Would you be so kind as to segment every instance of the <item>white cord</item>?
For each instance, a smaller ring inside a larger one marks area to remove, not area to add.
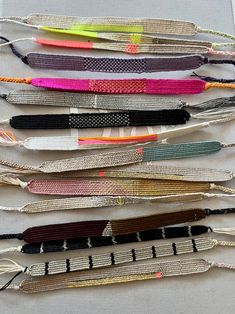
[[[24,26],[33,28],[38,29],[42,28],[40,27],[42,26],[36,25],[26,24],[26,23],[15,20],[8,19],[6,18],[2,18],[1,20],[0,18],[0,22],[5,22],[12,23]]]
[[[35,41],[35,38],[33,37],[29,38],[22,38],[13,40],[2,44],[0,44],[0,48],[1,47],[7,46],[14,43],[28,40],[33,41]]]

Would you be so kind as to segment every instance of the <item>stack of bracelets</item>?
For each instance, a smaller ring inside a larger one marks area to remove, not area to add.
[[[232,171],[220,169],[159,164],[158,162],[177,159],[182,163],[187,158],[197,158],[234,151],[235,142],[223,142],[218,139],[170,143],[166,141],[220,125],[235,120],[235,96],[222,97],[194,103],[180,99],[181,95],[199,94],[213,89],[235,90],[235,79],[216,78],[192,72],[191,77],[182,79],[126,78],[124,73],[148,73],[195,70],[204,66],[222,68],[224,64],[233,68],[235,52],[223,47],[235,47],[235,36],[222,32],[204,28],[187,21],[140,18],[99,17],[87,18],[42,14],[33,14],[26,17],[1,17],[0,22],[23,27],[30,33],[30,29],[58,35],[55,39],[29,37],[12,39],[0,35],[0,51],[11,53],[23,62],[22,66],[38,69],[89,72],[122,73],[123,79],[100,79],[47,77],[8,77],[1,73],[0,82],[23,84],[23,89],[0,91],[0,102],[18,108],[22,105],[46,107],[51,110],[51,114],[33,114],[9,116],[0,120],[0,147],[10,147],[10,153],[19,148],[29,151],[76,152],[80,155],[46,160],[37,164],[0,158],[0,188],[7,186],[41,196],[47,194],[48,198],[16,206],[0,204],[0,212],[7,211],[12,213],[31,214],[82,209],[110,207],[138,206],[149,204],[154,207],[164,206],[159,213],[116,219],[80,220],[75,222],[39,225],[28,228],[23,232],[13,225],[7,233],[0,230],[0,242],[7,241],[7,247],[0,247],[0,255],[16,254],[14,259],[0,258],[0,274],[13,274],[6,282],[1,284],[0,291],[11,289],[27,293],[34,293],[62,289],[105,285],[208,272],[211,268],[235,270],[235,265],[189,256],[219,247],[235,247],[235,227],[198,224],[198,220],[232,216],[235,212],[235,207],[212,208],[192,206],[188,209],[173,205],[217,198],[223,200],[234,200],[235,190],[226,183],[233,183],[235,175]],[[47,136],[17,137],[9,128],[26,130],[85,129],[92,128],[95,135]],[[86,249],[87,253],[73,257],[51,259],[47,257],[45,262],[31,263],[16,263],[17,253],[31,254],[55,253]],[[36,48],[45,47],[52,50],[65,48],[73,50],[73,54],[30,52],[26,54],[21,53],[20,43],[26,41],[34,43]],[[77,56],[77,50],[89,50],[96,51],[121,52],[130,56],[118,57]],[[214,42],[192,39],[195,34],[209,34],[223,38],[224,42]],[[76,108],[74,113],[54,114],[55,106],[66,109]],[[121,127],[122,133],[112,137],[107,128]],[[9,245],[12,239],[22,241],[20,246]],[[15,278],[24,274],[26,278],[16,285]],[[74,40],[64,40],[66,35],[73,35]],[[134,127],[129,134],[123,127]],[[133,54],[152,55],[137,58]],[[101,249],[100,253],[92,252],[96,247]],[[78,109],[87,109],[87,112],[78,113]],[[102,135],[98,134],[100,128],[104,129]],[[75,36],[86,39],[78,41]],[[189,254],[181,259],[180,254]],[[215,239],[219,235],[226,239]],[[168,260],[160,259],[168,256]]]

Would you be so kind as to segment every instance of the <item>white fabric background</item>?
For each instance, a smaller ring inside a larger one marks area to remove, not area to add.
[[[201,313],[230,314],[234,313],[235,300],[234,295],[235,290],[234,286],[235,272],[223,270],[212,270],[208,273],[193,276],[164,279],[160,281],[149,281],[103,287],[67,290],[35,295],[25,295],[13,292],[1,292],[0,297],[0,314],[11,313],[49,313],[53,314],[96,313],[114,314],[119,313],[181,313]],[[234,23],[232,7],[232,1],[228,0],[147,0],[143,1],[135,0],[105,0],[100,1],[90,0],[35,1],[31,0],[0,0],[0,15],[5,16],[15,15],[24,16],[35,12],[85,16],[121,16],[171,18],[190,20],[202,27],[215,29],[234,34]],[[0,233],[9,232],[20,232],[33,225],[73,221],[87,219],[117,218],[154,213],[161,209],[172,209],[173,205],[144,205],[132,207],[96,209],[33,215],[25,215],[17,213],[0,213]],[[53,76],[64,77],[120,77],[123,75],[48,71],[31,69],[22,63],[10,53],[9,49],[3,48],[0,55],[0,75],[27,77]],[[235,171],[235,160],[234,149],[223,151],[215,155],[180,161],[163,162],[164,164],[197,166],[231,170]],[[0,159],[7,159],[27,162],[35,164],[47,159],[74,156],[78,153],[42,153],[0,148]],[[234,142],[234,122],[214,127],[174,141],[179,142],[194,140],[219,140],[225,142]],[[11,187],[6,188],[0,187],[0,205],[20,206],[30,201],[43,199],[43,197],[30,195],[17,188]],[[0,119],[5,119],[13,115],[29,113],[67,112],[63,109],[20,106],[12,106],[0,99]],[[6,24],[0,26],[0,34],[11,39],[34,36],[43,37],[51,37],[47,34],[39,33],[22,27]],[[31,256],[16,254],[12,257],[24,266],[39,261],[44,261],[82,254],[87,254],[86,250],[82,252],[74,252]],[[181,258],[200,257],[234,263],[234,248],[218,248],[193,256],[186,255]],[[204,207],[216,208],[234,206],[234,200],[213,200],[174,206],[177,209],[181,208]],[[234,68],[230,66],[204,66],[198,73],[213,75],[219,77],[234,77]],[[218,227],[235,226],[235,217],[231,215],[205,219],[200,223]],[[220,96],[233,95],[231,91],[212,90],[197,96],[183,97],[191,103],[203,101]],[[25,138],[29,136],[70,134],[69,132],[57,131],[21,131],[15,133],[20,138]],[[46,51],[57,52],[58,50],[44,48],[28,43],[22,43],[17,46],[24,52],[31,51]],[[187,77],[190,72],[179,72],[141,75],[141,77],[172,77],[182,78]],[[0,83],[0,92],[6,92],[11,89],[24,87]],[[19,245],[20,241],[1,241],[0,249],[9,246]],[[98,55],[91,51],[82,51],[62,50],[66,53],[75,53],[85,55]],[[221,40],[217,37],[201,35],[196,38]],[[9,277],[0,277],[0,283],[4,283]],[[125,77],[140,77],[140,75],[129,75]],[[99,56],[108,54],[105,52],[99,52]],[[97,249],[92,252],[100,252],[104,249]],[[232,181],[229,186],[235,186]],[[98,130],[91,133],[96,135]],[[132,247],[127,245],[120,248]]]

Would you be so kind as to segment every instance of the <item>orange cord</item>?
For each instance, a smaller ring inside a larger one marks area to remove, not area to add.
[[[79,138],[79,140],[103,140],[114,141],[119,140],[117,141],[124,140],[137,140],[143,138],[156,138],[157,136],[157,134],[151,134],[147,135],[134,136],[118,137],[88,137],[82,138],[84,137]]]
[[[235,89],[235,83],[227,83],[213,82],[209,82],[205,84],[205,88],[203,89],[208,90],[210,88],[226,88]]]
[[[20,83],[31,84],[32,80],[32,78],[18,78],[4,77],[0,77],[0,82],[5,82]]]

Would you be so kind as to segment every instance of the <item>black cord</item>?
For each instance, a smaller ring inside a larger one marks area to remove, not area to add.
[[[22,61],[23,62],[28,65],[29,63],[28,64],[28,60],[27,56],[22,55],[15,47],[11,42],[9,45],[9,46],[11,49],[14,55],[21,59]],[[9,43],[10,41],[6,38],[2,36],[0,36],[0,39],[4,41]]]
[[[23,234],[21,233],[17,233],[19,234],[4,234],[0,235],[0,240],[10,239],[14,239],[23,240]]]
[[[0,288],[0,291],[2,291],[8,288],[15,278],[19,276],[23,271],[20,271],[12,277],[5,285]]]
[[[193,75],[192,73],[191,77],[195,77],[195,76],[207,82],[216,82],[227,83],[231,83],[235,82],[235,79],[223,79],[215,78],[207,76],[203,76],[196,74],[198,73],[193,72]]]

